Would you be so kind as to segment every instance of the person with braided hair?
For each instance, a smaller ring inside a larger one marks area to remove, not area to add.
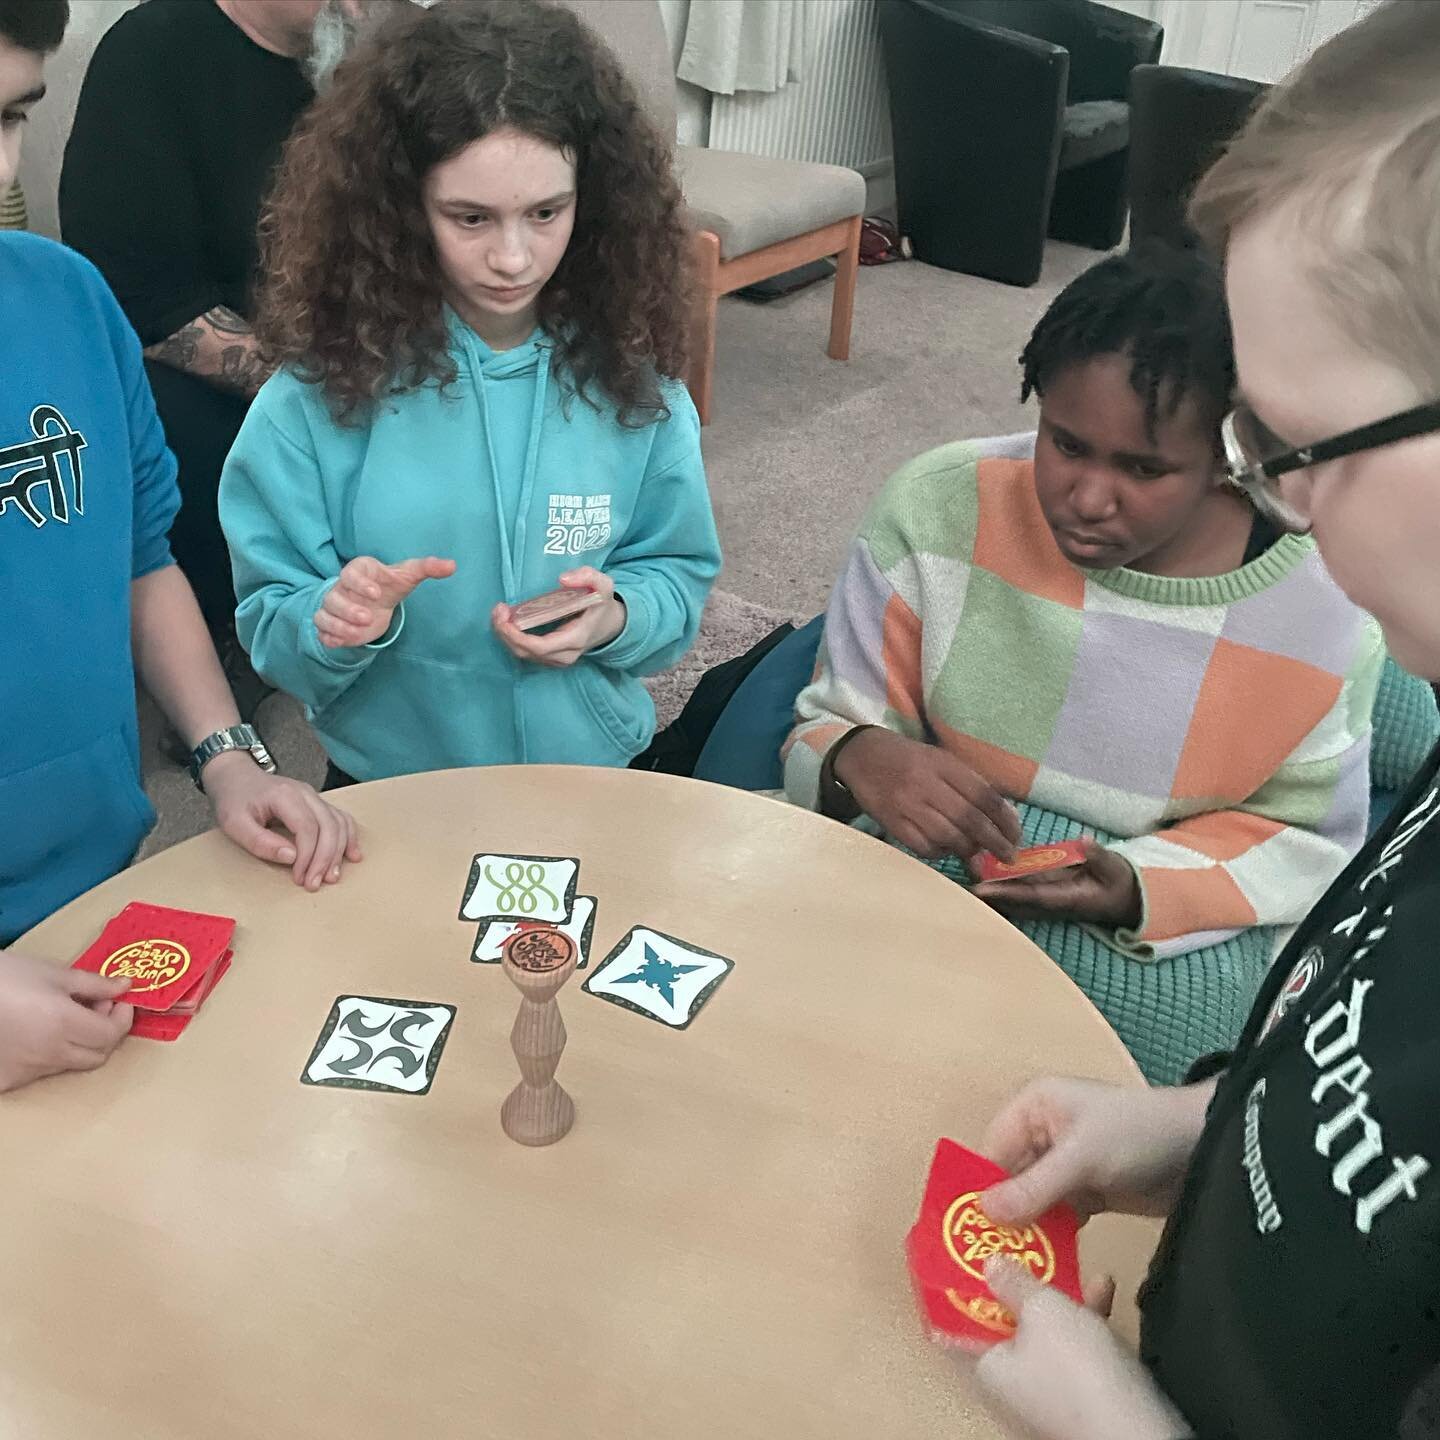
[[[784,763],[789,799],[845,821],[861,818],[967,885],[978,854],[1070,838],[1091,842],[1083,866],[975,886],[975,893],[1018,924],[1088,992],[1153,1080],[1174,1080],[1195,1057],[1233,1043],[1268,968],[1278,928],[1295,922],[1359,847],[1366,834],[1372,704],[1385,656],[1377,627],[1334,586],[1309,538],[1282,535],[1225,479],[1219,427],[1236,384],[1221,275],[1197,253],[1145,248],[1103,260],[1063,290],[1037,325],[1022,355],[1023,395],[1039,398],[1039,434],[946,445],[907,464],[886,485],[855,541],[828,608],[814,681],[800,693]]]

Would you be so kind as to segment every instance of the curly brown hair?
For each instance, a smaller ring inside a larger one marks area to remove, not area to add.
[[[403,5],[342,63],[289,142],[261,224],[263,273],[256,324],[265,358],[323,386],[338,421],[366,414],[380,397],[456,378],[443,316],[441,274],[423,205],[422,185],[430,169],[496,129],[513,128],[558,148],[576,162],[577,193],[574,231],[564,257],[538,298],[538,319],[556,351],[556,372],[574,392],[594,404],[593,386],[614,402],[622,425],[641,426],[668,413],[657,378],[685,373],[690,290],[689,243],[668,143],[650,123],[613,53],[567,9],[537,0],[442,0],[429,10]]]

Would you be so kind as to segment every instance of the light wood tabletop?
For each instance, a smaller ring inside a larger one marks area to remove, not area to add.
[[[156,856],[72,903],[20,942],[25,951],[68,963],[126,902],[141,900],[236,916],[235,966],[177,1043],[128,1039],[103,1070],[44,1081],[0,1100],[0,1430],[3,1440],[280,1440],[326,1436],[585,1440],[1009,1436],[973,1387],[968,1363],[924,1338],[902,1254],[938,1136],[977,1146],[996,1107],[1027,1078],[1052,1071],[1141,1084],[1124,1048],[1084,997],[1038,949],[955,885],[879,842],[763,796],[636,772],[537,767],[434,773],[356,788],[335,797],[360,819],[368,858],[314,896],[209,834]],[[499,966],[470,962],[477,926],[456,919],[474,853],[579,857],[579,892],[599,899],[590,964],[558,996],[569,1039],[557,1075],[576,1103],[575,1128],[557,1144],[534,1150],[505,1137],[498,1110],[519,1077],[509,1038],[519,996]],[[334,1001],[342,994],[440,1002],[458,1009],[430,1091],[418,1096],[303,1085],[299,1078]],[[731,958],[735,966],[686,1030],[674,1030],[580,989],[614,943],[640,923]],[[1133,1294],[1157,1237],[1153,1224],[1107,1217],[1085,1229],[1081,1266],[1118,1277],[1117,1327],[1133,1338]]]

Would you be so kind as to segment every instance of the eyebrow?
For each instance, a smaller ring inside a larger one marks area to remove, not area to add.
[[[5,108],[9,108],[33,104],[41,100],[46,95],[47,86],[42,84],[27,93],[7,102]]]
[[[1162,465],[1168,468],[1173,468],[1173,462],[1159,451],[1141,452],[1120,451],[1113,454],[1111,458],[1122,463],[1138,463],[1150,465]],[[1070,438],[1093,447],[1092,442],[1063,425],[1052,421],[1051,428],[1060,431]]]
[[[441,208],[466,212],[490,210],[496,208],[488,204],[457,198],[442,198],[437,202]],[[575,190],[569,190],[528,204],[522,208],[535,209],[561,206],[573,200],[575,196]]]

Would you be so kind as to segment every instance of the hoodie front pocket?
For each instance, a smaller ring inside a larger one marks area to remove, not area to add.
[[[626,762],[645,748],[653,734],[654,710],[648,694],[639,682],[629,677],[617,680],[601,667],[581,659],[573,669],[573,677],[581,698],[597,724],[610,739]]]

